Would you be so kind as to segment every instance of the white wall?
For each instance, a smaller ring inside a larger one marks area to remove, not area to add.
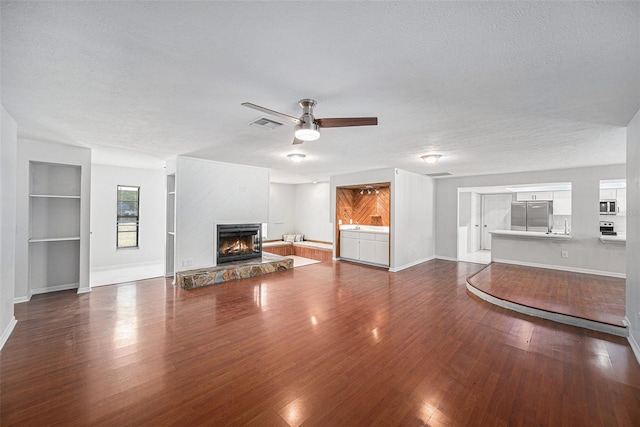
[[[269,185],[270,181],[269,170],[264,168],[224,163],[179,156],[176,161],[176,263],[175,272],[207,267],[215,265],[214,229],[215,223],[267,223],[269,215]]]
[[[333,224],[327,219],[331,217],[329,212],[330,200],[330,186],[328,182],[312,184],[290,184],[270,183],[268,240],[280,239],[283,234],[304,234],[306,240],[317,240],[327,242],[333,242]]]
[[[640,264],[640,258],[640,109],[627,127],[627,166],[626,170],[627,188],[627,242],[626,315],[630,325],[630,332],[629,341],[640,364]]]
[[[0,351],[8,338],[17,322],[14,316],[14,302],[15,272],[16,214],[17,140],[17,125],[15,121],[6,111],[4,107],[0,106],[1,113],[0,122]]]
[[[395,184],[392,189],[392,199],[391,222],[393,229],[393,237],[391,241],[391,260],[390,271],[398,271],[431,259],[435,258],[434,217],[434,204],[435,196],[433,179],[426,176],[396,169]]]
[[[91,171],[91,151],[86,148],[61,144],[23,139],[18,139],[17,182],[17,222],[16,245],[16,282],[14,298],[16,302],[28,301],[31,296],[28,280],[29,276],[28,249],[29,229],[29,185],[30,161],[81,166],[80,239],[80,268],[78,293],[90,292],[89,270],[90,262],[90,201]]]
[[[336,187],[391,182],[390,246],[390,266],[389,270],[393,272],[401,270],[433,258],[435,253],[434,228],[434,183],[432,178],[393,168],[389,168],[332,176],[330,182],[330,191],[331,203],[329,213],[330,221],[335,216],[336,204]],[[454,214],[454,229],[456,215]],[[455,193],[454,200],[458,199]]]
[[[328,182],[313,184],[301,184],[295,185],[295,229],[299,233],[304,233],[307,240],[316,240],[328,242],[333,242],[333,223],[328,220],[330,216],[330,186]]]
[[[541,251],[537,264],[552,266],[556,265],[577,269],[587,269],[606,272],[611,271],[625,275],[625,250],[623,245],[603,244],[599,239],[599,212],[597,208],[599,199],[599,180],[604,179],[616,179],[626,176],[625,165],[605,166],[493,175],[488,175],[454,178],[439,178],[436,183],[436,256],[449,259],[456,259],[457,249],[456,227],[457,195],[459,187],[501,186],[507,185],[562,182],[572,182],[572,239],[568,242],[563,242],[563,249],[569,251],[569,258],[560,258],[561,250]]]
[[[267,236],[262,237],[268,240],[276,240],[281,239],[283,234],[304,233],[304,230],[297,230],[296,225],[295,211],[296,201],[296,185],[290,184],[270,183],[269,206],[269,217],[267,229]]]
[[[92,286],[119,283],[164,275],[165,192],[165,168],[148,169],[94,164],[92,166],[91,195],[91,265],[90,282]],[[139,248],[116,250],[116,219],[117,185],[140,186],[139,227]]]

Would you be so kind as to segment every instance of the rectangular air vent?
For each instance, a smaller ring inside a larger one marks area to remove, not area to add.
[[[264,129],[274,129],[279,127],[283,125],[284,124],[268,118],[262,117],[250,123],[250,125]]]
[[[452,175],[451,173],[447,172],[440,172],[438,173],[431,173],[425,174],[426,176],[435,177],[449,176]]]

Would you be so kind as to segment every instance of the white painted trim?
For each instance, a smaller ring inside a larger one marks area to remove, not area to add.
[[[77,293],[78,294],[90,293],[91,291],[91,287],[79,287]]]
[[[0,336],[0,349],[1,351],[3,347],[7,341],[14,329],[17,323],[16,317],[12,317],[12,318],[7,326]]]
[[[77,283],[73,283],[71,284],[67,284],[45,287],[41,288],[31,289],[31,294],[34,295],[46,293],[51,292],[67,290],[74,289],[79,289],[79,284]]]
[[[627,339],[633,352],[638,363],[639,365],[640,363],[640,346],[630,331],[629,335],[628,335]],[[630,322],[628,318],[629,317],[625,317],[623,321],[624,324],[629,328],[630,328]]]
[[[18,297],[14,298],[14,304],[29,302],[31,298],[32,295],[30,293],[30,295],[22,297]]]
[[[611,325],[566,315],[547,311],[522,305],[497,298],[482,291],[474,287],[467,282],[466,286],[469,291],[480,298],[494,305],[520,313],[578,327],[597,331],[623,337],[629,337],[629,329],[624,326],[618,327]]]
[[[146,279],[156,277],[165,277],[164,261],[158,262],[149,262],[130,264],[106,266],[107,267],[95,267],[91,269],[90,278],[91,287],[101,286]]]
[[[621,278],[626,279],[626,273],[619,273],[606,271],[585,269],[567,266],[551,265],[544,264],[532,263],[521,261],[508,260],[498,259],[492,259],[493,262],[500,263],[540,268],[556,270],[579,273]]]
[[[457,258],[451,257],[441,256],[437,255],[436,254],[435,259],[439,259],[442,260],[458,262],[459,261]],[[465,262],[467,261],[463,261],[461,262]]]
[[[412,262],[399,267],[388,268],[390,272],[398,272],[405,269],[412,267],[425,262],[433,260],[437,257],[432,256],[418,260]]]

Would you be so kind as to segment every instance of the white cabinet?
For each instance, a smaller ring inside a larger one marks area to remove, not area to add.
[[[389,265],[389,235],[385,233],[377,233],[361,231],[344,230],[340,232],[340,257],[361,262],[387,266]]]
[[[600,189],[600,200],[616,200],[616,214],[622,216],[626,215],[627,206],[626,195],[626,188],[611,189]]]
[[[617,209],[618,215],[626,216],[627,204],[626,189],[617,189],[616,192]]]
[[[375,247],[373,262],[376,264],[389,265],[389,234],[376,234]]]
[[[375,258],[375,235],[372,233],[360,233],[360,247],[359,260],[366,262],[373,263]]]
[[[616,198],[616,189],[600,189],[600,200],[615,200]]]
[[[56,164],[31,161],[29,165],[29,277],[29,288],[34,294],[52,291],[79,288],[80,279],[81,201],[81,167],[76,165]]]
[[[571,215],[571,191],[565,190],[567,191],[557,191],[553,192],[553,215]]]
[[[340,239],[340,257],[356,260],[360,259],[359,258],[359,238],[358,233],[342,231]]]
[[[553,200],[553,192],[518,192],[516,196],[517,201],[526,201],[535,200],[540,201],[549,200]]]

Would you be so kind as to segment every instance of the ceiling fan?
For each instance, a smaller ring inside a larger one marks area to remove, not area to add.
[[[299,119],[252,103],[246,102],[242,103],[242,105],[282,119],[291,122],[295,124],[295,135],[293,144],[300,144],[305,141],[311,141],[316,140],[320,137],[319,128],[363,126],[377,125],[378,121],[377,117],[362,117],[340,118],[315,118],[313,114],[313,109],[316,105],[316,101],[311,99],[301,99],[298,104],[302,107],[302,114]]]

